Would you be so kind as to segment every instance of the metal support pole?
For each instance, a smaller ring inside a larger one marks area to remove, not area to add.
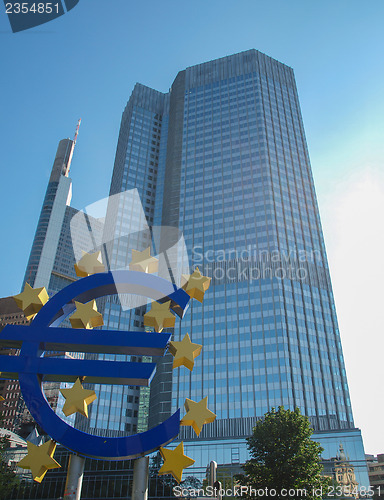
[[[211,461],[210,464],[210,486],[212,486],[216,492],[217,496],[213,498],[215,498],[218,500],[222,500],[222,495],[220,492],[222,488],[222,485],[220,481],[217,481],[217,464],[215,461]]]
[[[85,458],[75,454],[70,454],[66,482],[65,487],[64,498],[67,500],[80,500],[81,496],[81,492],[82,486]]]
[[[213,486],[216,481],[217,477],[217,464],[215,461],[211,461],[210,464],[210,486],[214,487]]]
[[[149,457],[146,456],[136,459],[134,463],[133,480],[132,495],[131,500],[147,500],[148,496],[148,487],[149,465]]]

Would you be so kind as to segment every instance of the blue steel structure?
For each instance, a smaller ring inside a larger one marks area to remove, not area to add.
[[[102,437],[88,434],[69,425],[61,419],[49,405],[42,391],[42,381],[74,382],[78,377],[86,377],[89,383],[149,386],[156,369],[156,363],[137,363],[130,361],[83,360],[43,357],[44,351],[57,350],[68,350],[76,352],[126,354],[144,354],[150,356],[163,356],[172,334],[102,331],[90,332],[86,330],[57,328],[75,309],[74,301],[86,302],[107,295],[121,293],[135,293],[159,301],[171,301],[170,308],[182,318],[190,298],[187,293],[159,277],[133,271],[96,274],[73,283],[56,294],[40,311],[28,327],[8,326],[1,332],[0,345],[20,349],[20,356],[3,356],[0,367],[2,378],[18,378],[25,402],[33,417],[53,439],[72,451],[88,457],[111,460],[123,460],[145,455],[174,440],[179,433],[180,423],[180,410],[176,411],[171,417],[151,430],[130,436],[112,437]]]

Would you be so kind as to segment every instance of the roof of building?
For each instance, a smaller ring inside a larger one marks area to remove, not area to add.
[[[10,297],[0,298],[0,315],[11,314],[23,314],[23,311],[18,307],[17,306],[15,301],[12,296]]]
[[[6,437],[9,439],[11,448],[12,447],[21,446],[26,446],[27,444],[25,440],[13,432],[7,429],[0,428],[0,437]]]

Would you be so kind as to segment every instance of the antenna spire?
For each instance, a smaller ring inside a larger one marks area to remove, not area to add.
[[[77,123],[76,131],[75,132],[74,139],[73,139],[70,151],[68,158],[67,164],[66,166],[64,175],[67,177],[68,177],[70,169],[72,159],[75,146],[77,139],[80,126],[81,122],[81,118],[80,118]]]
[[[80,118],[77,123],[75,134],[73,141],[73,145],[75,145],[77,140],[79,130],[81,122],[81,118]]]

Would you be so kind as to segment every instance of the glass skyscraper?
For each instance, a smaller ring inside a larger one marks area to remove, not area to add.
[[[56,154],[41,211],[23,283],[23,289],[26,282],[34,288],[45,286],[50,296],[63,288],[77,279],[74,267],[76,260],[74,253],[73,238],[88,243],[90,229],[94,240],[100,241],[104,223],[87,215],[88,228],[85,224],[78,223],[83,221],[84,217],[75,217],[80,211],[70,206],[72,195],[72,181],[69,175],[76,140],[64,139],[59,142]]]
[[[198,401],[208,395],[208,407],[218,415],[215,423],[205,426],[198,439],[189,427],[183,427],[179,438],[184,440],[187,454],[204,468],[211,459],[223,464],[241,463],[247,459],[245,438],[250,435],[256,420],[272,407],[299,408],[309,417],[315,431],[314,437],[325,448],[324,459],[335,457],[341,443],[355,468],[358,483],[368,485],[361,434],[354,424],[333,295],[308,152],[293,69],[255,50],[244,52],[188,68],[178,74],[167,95],[137,83],[123,114],[110,193],[114,195],[137,188],[148,227],[142,226],[139,235],[126,237],[132,212],[122,204],[108,211],[107,228],[114,242],[109,251],[110,269],[126,268],[131,258],[131,249],[143,249],[151,243],[151,226],[171,226],[183,233],[192,269],[197,265],[203,274],[213,278],[202,305],[194,300],[184,319],[176,324],[173,338],[180,341],[188,331],[193,342],[203,344],[203,350],[192,373],[185,369],[172,370],[172,359],[170,355],[162,361],[151,387],[149,426],[157,424],[183,405],[186,397]],[[91,408],[90,422],[91,428],[118,433],[136,429],[140,398],[136,388],[122,394],[123,388],[112,388]],[[117,303],[106,304],[104,320],[108,328],[142,330],[145,305],[123,312]],[[177,281],[183,269],[173,277]]]
[[[49,290],[52,277],[52,271],[54,267],[56,254],[59,247],[60,235],[64,222],[67,218],[72,195],[72,182],[69,176],[69,172],[75,144],[71,139],[63,139],[59,143],[46,192],[28,263],[25,274],[23,286],[27,281],[33,288],[44,286]],[[66,285],[72,281],[67,279]],[[72,268],[70,272],[74,275]]]
[[[72,195],[72,181],[69,174],[77,136],[78,128],[74,139],[63,139],[59,142],[35,234],[26,270],[22,288],[28,283],[32,288],[45,287],[50,297],[77,279],[74,266],[76,259],[74,248],[75,243],[86,248],[90,246],[92,241],[100,241],[105,223],[70,206]],[[65,421],[74,424],[75,416],[66,417],[60,410],[65,401],[58,389],[68,387],[67,383],[44,382],[43,386],[45,394],[51,405]],[[45,353],[51,356],[82,357],[80,353]],[[20,418],[30,422],[31,417],[24,404],[20,402],[24,415]],[[67,319],[62,326],[70,327],[70,323]]]

